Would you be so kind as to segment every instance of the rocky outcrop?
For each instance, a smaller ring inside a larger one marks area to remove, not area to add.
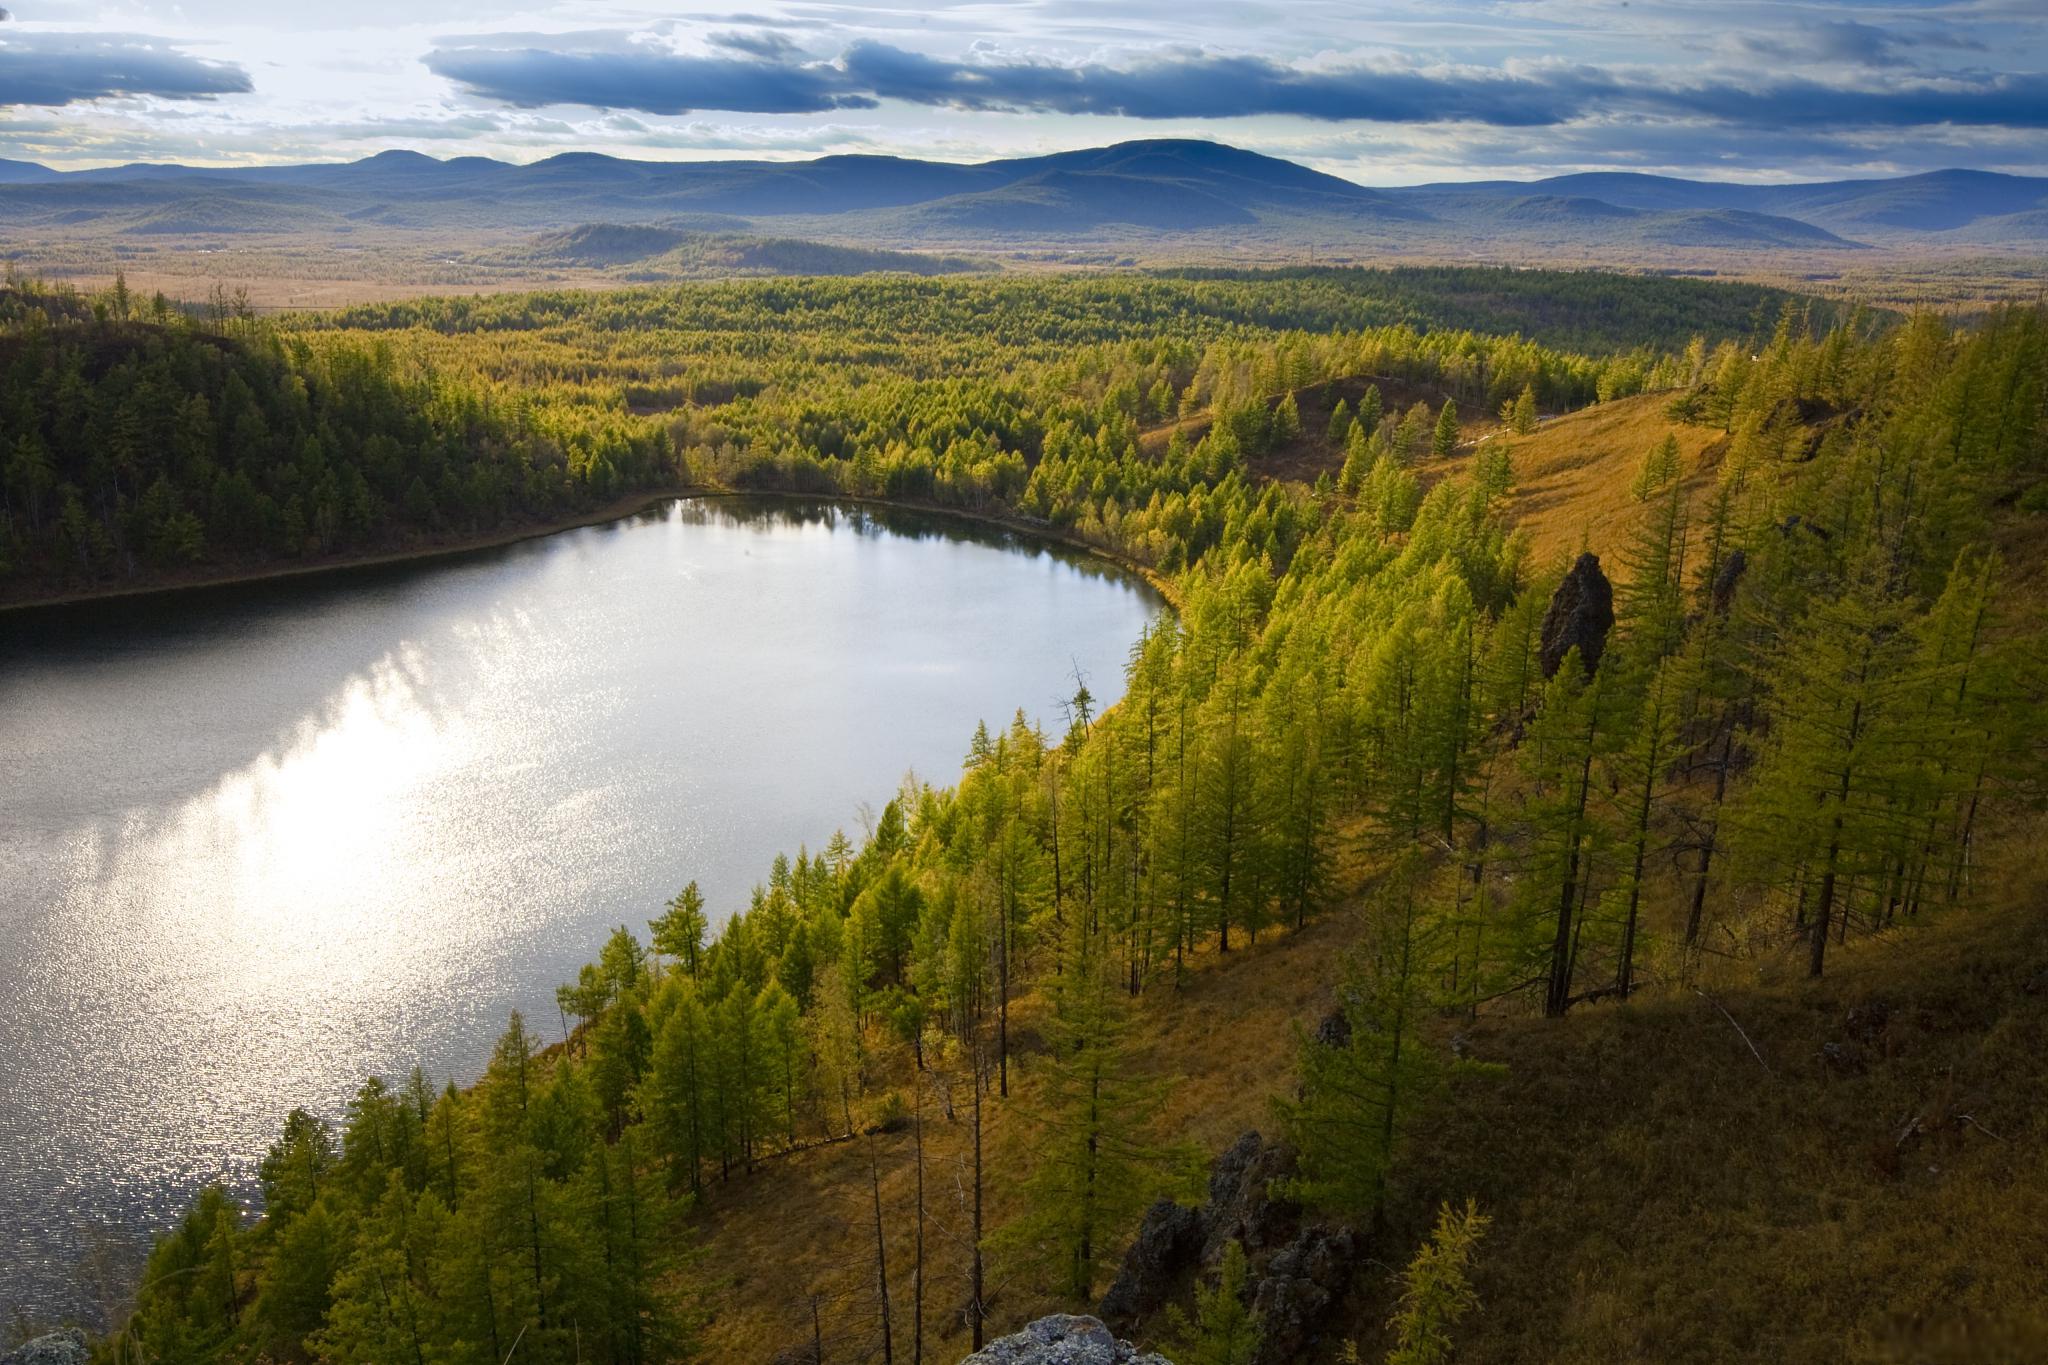
[[[1342,1006],[1336,1006],[1331,1008],[1319,1024],[1314,1036],[1319,1046],[1335,1049],[1342,1049],[1350,1046],[1353,1030],[1349,1017]]]
[[[1208,1204],[1203,1208],[1204,1236],[1201,1261],[1205,1267],[1219,1263],[1228,1241],[1239,1241],[1249,1258],[1284,1244],[1292,1236],[1302,1212],[1299,1206],[1274,1193],[1275,1183],[1288,1180],[1298,1172],[1295,1149],[1283,1141],[1265,1142],[1256,1130],[1249,1130],[1218,1158],[1211,1173]]]
[[[77,1329],[71,1328],[34,1338],[0,1356],[0,1365],[85,1365],[90,1356],[85,1336]]]
[[[1711,599],[1715,615],[1725,615],[1732,604],[1735,592],[1747,568],[1747,559],[1744,550],[1738,547],[1729,553],[1714,576],[1711,587]]]
[[[1117,1339],[1101,1321],[1089,1316],[1053,1315],[1035,1321],[1016,1334],[996,1340],[963,1361],[961,1365],[1173,1365],[1161,1355],[1138,1352],[1130,1342]]]
[[[1111,1322],[1133,1322],[1157,1311],[1180,1292],[1199,1261],[1206,1234],[1201,1211],[1163,1198],[1149,1208],[1116,1278],[1100,1303],[1100,1311]]]
[[[1554,677],[1566,656],[1576,647],[1588,678],[1595,672],[1614,621],[1612,587],[1594,554],[1582,552],[1552,597],[1540,628],[1540,661],[1545,678]]]
[[[1266,1142],[1257,1131],[1247,1131],[1214,1162],[1207,1202],[1198,1210],[1163,1201],[1152,1206],[1101,1308],[1105,1319],[1131,1327],[1169,1303],[1184,1300],[1197,1276],[1215,1270],[1232,1240],[1242,1245],[1250,1265],[1249,1296],[1263,1328],[1256,1365],[1281,1365],[1299,1359],[1325,1336],[1364,1252],[1354,1231],[1331,1224],[1303,1225],[1303,1208],[1276,1192],[1297,1170],[1296,1152],[1285,1142]]]
[[[1340,1306],[1361,1256],[1357,1238],[1351,1229],[1341,1226],[1317,1225],[1305,1228],[1267,1264],[1254,1292],[1252,1305],[1260,1320],[1261,1338],[1256,1360],[1261,1365],[1276,1365],[1304,1358],[1322,1337],[1335,1310]]]

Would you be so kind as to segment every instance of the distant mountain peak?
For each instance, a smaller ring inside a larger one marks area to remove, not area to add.
[[[1487,246],[1531,255],[1562,249],[1637,250],[1645,259],[1670,259],[1672,251],[1835,250],[1955,241],[2048,247],[2048,180],[1957,168],[1891,178],[1795,184],[1712,182],[1626,171],[1599,171],[1531,180],[1373,188],[1283,158],[1206,138],[1156,137],[969,164],[861,151],[797,161],[648,161],[578,149],[524,164],[395,148],[352,162],[219,168],[143,165],[60,173],[29,162],[0,162],[0,218],[12,227],[73,237],[110,232],[342,232],[357,224],[426,230],[468,227],[562,229],[581,223],[664,224],[685,216],[724,215],[758,231],[775,219],[803,235],[843,237],[871,246],[977,246],[980,237],[1053,243],[1205,231],[1220,250],[1239,232],[1270,240],[1300,238],[1339,254]],[[197,196],[201,208],[170,213],[169,206]]]

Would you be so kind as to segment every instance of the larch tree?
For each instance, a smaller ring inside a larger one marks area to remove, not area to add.
[[[694,879],[669,902],[664,915],[648,923],[654,951],[677,961],[691,977],[699,974],[705,936],[708,928],[704,899]]]
[[[1415,854],[1393,874],[1371,909],[1366,947],[1348,963],[1340,995],[1349,1038],[1335,1047],[1302,1033],[1296,1043],[1302,1079],[1298,1097],[1275,1102],[1282,1126],[1300,1153],[1300,1174],[1288,1183],[1291,1195],[1313,1206],[1379,1220],[1384,1208],[1389,1177],[1414,1116],[1463,1064],[1437,1055],[1422,1030],[1436,1003],[1430,984],[1439,976],[1445,954],[1441,924],[1421,899],[1422,858]]]
[[[1027,1210],[999,1234],[1020,1260],[1043,1267],[1057,1293],[1086,1302],[1110,1260],[1113,1237],[1190,1166],[1188,1152],[1156,1142],[1150,1130],[1163,1098],[1161,1086],[1136,1076],[1127,1036],[1129,998],[1110,977],[1092,945],[1078,939],[1052,989],[1053,1005],[1047,1028],[1049,1051],[1039,1068],[1030,1108],[1036,1123],[1035,1162],[1022,1184]]]
[[[1457,409],[1454,400],[1446,398],[1435,422],[1431,443],[1432,454],[1439,460],[1448,459],[1454,454],[1459,443],[1460,435]]]
[[[1794,922],[1808,939],[1808,975],[1822,975],[1830,931],[1847,928],[1846,886],[1879,878],[1899,830],[1900,787],[1916,757],[1905,699],[1912,651],[1908,605],[1884,592],[1866,569],[1852,577],[1838,594],[1813,599],[1759,663],[1771,699],[1758,768],[1746,795],[1745,844],[1766,875],[1794,894]]]

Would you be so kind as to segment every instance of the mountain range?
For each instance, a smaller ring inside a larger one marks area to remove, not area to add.
[[[56,234],[135,239],[390,232],[541,234],[598,224],[810,236],[879,247],[960,249],[1260,237],[1375,250],[1533,248],[1680,256],[1687,252],[1814,252],[1930,246],[2048,249],[2048,180],[1958,169],[1897,178],[1780,185],[1727,184],[1612,171],[1528,181],[1494,181],[1373,188],[1258,153],[1200,140],[1153,140],[968,166],[889,156],[839,155],[798,162],[644,162],[573,152],[522,165],[472,155],[445,160],[394,150],[353,162],[230,168],[143,164],[62,173],[32,162],[0,161],[0,246]],[[654,237],[648,256],[674,250],[675,238]]]

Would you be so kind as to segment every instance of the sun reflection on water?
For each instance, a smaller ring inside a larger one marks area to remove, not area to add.
[[[247,1196],[253,1165],[292,1106],[334,1114],[366,1073],[472,1078],[511,1007],[551,1030],[554,992],[613,924],[644,922],[685,879],[698,878],[717,907],[739,906],[773,854],[856,825],[858,805],[893,791],[907,764],[942,781],[976,720],[1048,704],[1077,656],[1107,702],[1126,649],[1158,606],[1142,589],[1079,567],[1038,573],[1028,557],[953,537],[886,535],[868,521],[784,520],[687,507],[618,527],[569,534],[481,560],[315,594],[302,589],[55,628],[30,648],[0,639],[0,750],[17,780],[0,786],[0,1246],[0,1303],[67,1304],[78,1222],[164,1226],[202,1180],[225,1175]]]

